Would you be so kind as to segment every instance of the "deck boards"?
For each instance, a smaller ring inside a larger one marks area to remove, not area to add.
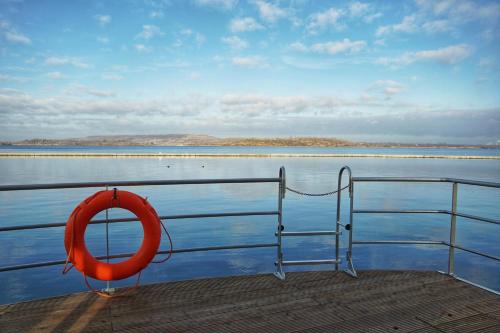
[[[91,293],[83,293],[0,306],[0,332],[178,332],[273,332],[315,333],[324,332],[396,332],[400,333],[471,332],[500,332],[500,297],[488,292],[435,272],[395,271],[361,271],[359,279],[354,279],[343,273],[321,271],[292,273],[287,274],[287,280],[283,282],[270,275],[246,276],[196,280],[146,285],[139,288],[136,294],[127,298],[102,299]]]

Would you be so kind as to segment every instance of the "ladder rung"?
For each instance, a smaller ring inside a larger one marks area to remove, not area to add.
[[[281,235],[284,236],[305,236],[324,235],[334,235],[341,234],[341,232],[331,231],[303,231],[299,232],[281,232]]]
[[[340,264],[342,260],[328,259],[326,260],[306,260],[288,261],[284,261],[281,263],[285,266],[300,265],[311,265],[330,264]]]

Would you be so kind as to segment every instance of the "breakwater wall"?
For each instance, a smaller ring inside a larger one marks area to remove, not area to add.
[[[430,159],[457,159],[480,160],[500,160],[500,156],[463,155],[433,155],[411,154],[347,154],[340,153],[336,154],[318,153],[221,153],[105,153],[100,153],[84,152],[86,153],[72,152],[0,152],[0,158],[18,157],[31,158],[69,157],[80,158],[90,157],[94,158],[98,157],[109,158],[397,158]]]

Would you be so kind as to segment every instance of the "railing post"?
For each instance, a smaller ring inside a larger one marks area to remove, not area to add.
[[[457,201],[458,187],[458,183],[454,182],[453,184],[452,197],[452,207],[451,211],[450,230],[449,252],[448,265],[448,275],[454,275],[455,248],[454,249],[456,238],[456,223]]]
[[[337,198],[336,222],[336,235],[335,254],[337,262],[339,261],[340,253],[340,236],[341,216],[341,202],[342,182],[342,178],[344,170],[347,170],[349,173],[349,180],[351,177],[351,171],[349,167],[345,166],[340,169],[338,177]],[[338,271],[339,267],[339,263],[335,264],[335,270]]]
[[[337,262],[335,265],[335,270],[338,271],[339,269],[339,256],[340,228],[340,215],[341,197],[341,193],[340,195],[341,189],[341,174],[339,174],[338,186],[337,199],[337,210],[336,223],[335,250],[335,258]]]
[[[110,254],[109,247],[109,216],[108,209],[105,210],[106,228],[106,261],[109,265],[109,258]],[[106,288],[102,291],[109,293],[113,292],[114,290],[115,289],[111,288],[110,282],[108,279],[106,282]],[[105,188],[106,191],[108,191],[108,185],[106,185]]]
[[[345,225],[345,229],[349,231],[349,239],[348,250],[346,256],[347,266],[346,273],[354,277],[357,277],[357,274],[353,266],[352,259],[352,244],[353,242],[352,237],[353,215],[353,192],[354,190],[353,185],[352,174],[351,169],[347,166],[340,168],[338,181],[337,204],[337,216],[336,229],[337,233],[336,240],[336,259],[338,262],[339,256],[339,229],[342,224],[341,221],[341,185],[343,172],[347,170],[349,174],[349,197],[350,203],[349,220],[349,224]],[[338,270],[338,264],[336,264],[336,270]]]
[[[349,181],[349,193],[350,201],[349,224],[349,245],[347,253],[347,263],[348,267],[345,271],[345,272],[353,277],[357,278],[357,274],[356,271],[353,266],[352,257],[353,234],[353,211],[354,189],[354,183],[350,174]]]
[[[285,280],[285,274],[283,270],[283,263],[282,240],[282,232],[284,227],[282,223],[283,219],[283,198],[285,197],[286,187],[286,175],[284,166],[281,166],[279,173],[279,177],[280,181],[279,181],[278,204],[278,221],[277,234],[276,232],[277,238],[277,254],[276,271],[274,275],[281,280]]]

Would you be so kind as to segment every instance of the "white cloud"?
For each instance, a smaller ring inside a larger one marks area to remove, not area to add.
[[[0,88],[0,110],[12,115],[23,115],[30,119],[36,124],[40,120],[33,117],[42,116],[44,122],[51,118],[60,119],[62,116],[77,122],[85,115],[100,121],[104,118],[115,120],[117,115],[135,115],[144,120],[144,115],[169,116],[177,115],[184,116],[195,115],[213,102],[206,97],[199,95],[189,95],[184,98],[161,100],[138,101],[127,99],[101,99],[105,97],[113,97],[115,93],[100,90],[79,84],[74,84],[69,87],[65,95],[54,98],[37,98],[17,90]],[[99,97],[96,99],[77,99],[73,96],[84,96]]]
[[[265,21],[272,23],[278,20],[287,16],[287,11],[272,3],[261,0],[254,0],[253,2],[256,6],[259,12],[260,17]]]
[[[0,81],[10,81],[22,83],[30,81],[30,79],[24,77],[14,76],[4,74],[0,74]]]
[[[161,10],[154,10],[152,11],[151,11],[149,16],[151,17],[149,18],[156,19],[163,18],[164,16],[164,12]]]
[[[231,37],[225,37],[221,38],[222,42],[227,45],[234,50],[241,50],[247,48],[249,45],[247,41],[236,36],[229,36]]]
[[[412,14],[414,15],[405,16],[401,22],[397,24],[392,25],[380,26],[376,32],[376,36],[382,36],[400,32],[405,33],[412,33],[422,31],[429,34],[448,32],[452,32],[455,31],[454,24],[450,20],[444,19],[431,20],[422,22],[422,18],[420,16],[420,20],[416,14]]]
[[[466,44],[459,44],[433,50],[426,50],[415,52],[408,52],[397,58],[380,58],[375,61],[378,64],[394,67],[399,67],[422,61],[432,61],[448,65],[452,65],[458,63],[467,58],[473,53],[473,48]]]
[[[393,25],[380,26],[377,30],[376,32],[376,36],[381,36],[386,35],[393,32],[403,32],[407,33],[414,32],[418,29],[418,26],[416,22],[417,17],[414,13],[413,15],[405,16],[401,22]]]
[[[81,58],[75,57],[58,57],[52,56],[46,58],[44,63],[47,65],[54,66],[60,66],[69,65],[80,68],[88,68],[90,67],[87,63],[83,62]]]
[[[414,14],[409,16],[415,19],[413,22],[402,22],[396,25],[383,26],[378,29],[378,35],[387,34],[393,32],[409,32],[422,31],[429,34],[451,32],[453,37],[457,37],[460,32],[465,31],[467,24],[474,22],[475,26],[481,28],[484,32],[497,30],[497,24],[500,19],[500,3],[496,2],[486,2],[463,0],[416,0],[417,8]]]
[[[164,34],[158,26],[152,25],[142,25],[142,31],[135,37],[147,40],[148,40],[156,36],[160,36]]]
[[[12,43],[24,44],[26,45],[31,44],[31,39],[23,34],[18,32],[14,30],[10,30],[10,31],[3,32],[6,39],[6,40]]]
[[[494,57],[481,57],[478,63],[479,68],[486,70],[489,70],[494,69],[498,66],[496,66],[496,61]]]
[[[135,44],[134,47],[138,52],[143,53],[148,53],[152,51],[152,48],[147,46],[143,44]]]
[[[190,38],[194,39],[195,43],[199,46],[205,42],[206,40],[205,36],[198,32],[191,30],[193,29],[185,28],[187,29],[183,29],[179,32],[182,37],[183,35],[183,38]],[[176,47],[180,47],[183,44],[181,40],[179,40],[175,43],[177,43]]]
[[[366,23],[372,23],[376,19],[382,16],[382,12],[375,12],[373,6],[368,3],[364,3],[357,1],[350,3],[347,11],[350,18],[357,19],[362,18],[360,19]]]
[[[375,12],[377,13],[369,14],[368,14],[363,17],[363,21],[367,23],[372,23],[374,20],[379,18],[383,16],[384,15],[380,12]]]
[[[31,39],[25,35],[15,30],[10,24],[10,23],[4,20],[0,20],[0,31],[4,36],[4,37],[8,42],[18,44],[24,44],[26,45],[31,44]]]
[[[271,95],[235,93],[218,96],[208,96],[201,94],[191,94],[176,98],[147,100],[101,98],[113,94],[79,85],[75,90],[79,95],[37,98],[17,90],[0,88],[0,132],[3,138],[22,138],[26,135],[33,137],[70,137],[102,134],[107,132],[141,134],[139,133],[182,132],[245,136],[250,135],[280,136],[285,135],[347,136],[360,135],[379,141],[400,141],[429,142],[429,138],[439,142],[457,140],[462,143],[497,141],[500,124],[500,109],[463,109],[443,108],[405,103],[375,96],[371,98],[357,97],[347,98],[336,95],[311,96],[303,95]],[[274,121],[278,115],[280,121]]]
[[[356,107],[364,112],[358,112],[358,116],[370,114],[381,114],[381,109],[388,107],[392,107],[399,108],[404,107],[408,108],[409,104],[387,104],[392,102],[383,96],[381,98],[374,96],[368,99],[364,97],[354,98],[347,98],[335,95],[317,96],[291,95],[293,96],[273,96],[258,94],[231,93],[223,95],[219,101],[220,107],[222,112],[234,114],[240,114],[252,117],[264,117],[273,116],[277,114],[284,115],[316,116],[319,114],[334,116],[350,117],[352,114],[342,112]],[[399,87],[397,82],[389,81],[380,81],[380,85],[385,85]],[[390,94],[396,94],[395,87],[394,90],[388,90]]]
[[[196,33],[195,36],[195,40],[198,46],[204,43],[206,40],[205,36],[199,33]]]
[[[334,28],[337,30],[342,30],[345,26],[338,21],[344,15],[343,11],[333,7],[323,12],[319,12],[311,15],[308,20],[307,29],[309,33],[314,34],[318,33],[319,31],[324,30],[330,28]]]
[[[300,42],[295,42],[291,44],[290,43],[289,48],[292,50],[300,52],[307,52],[308,50],[307,46]]]
[[[401,22],[392,26],[392,30],[396,32],[412,32],[416,30],[417,28],[415,23],[416,21],[416,17],[415,15],[411,15],[409,16],[405,16]]]
[[[340,53],[350,52],[351,53],[355,53],[361,51],[366,45],[366,41],[350,41],[349,39],[345,39],[342,41],[321,43],[317,43],[311,46],[311,50],[314,52],[323,53],[327,53],[333,55]]]
[[[104,73],[101,75],[101,79],[111,81],[120,81],[124,79],[125,78],[121,75],[116,74],[112,73]]]
[[[204,6],[222,10],[230,10],[234,8],[238,4],[238,0],[194,0],[195,4],[199,6]]]
[[[53,79],[62,79],[66,77],[61,73],[62,72],[57,71],[53,72],[50,72],[46,74],[47,77]]]
[[[253,68],[264,68],[269,67],[269,66],[265,60],[265,59],[260,56],[248,56],[244,57],[233,57],[231,61],[233,65],[242,67]]]
[[[104,44],[108,44],[109,42],[109,38],[107,37],[102,36],[98,36],[96,39],[99,43]]]
[[[95,15],[94,17],[98,22],[101,26],[105,26],[111,23],[112,17],[109,15],[104,15],[98,14],[100,15]]]
[[[500,17],[500,4],[494,1],[489,3],[483,2],[475,2],[467,0],[417,0],[416,2],[420,9],[432,13],[433,15],[445,17],[456,22],[457,24],[461,24],[472,21],[478,21],[481,23],[496,23]]]
[[[442,20],[435,20],[426,22],[422,24],[422,28],[425,32],[429,34],[446,32],[455,30],[451,27],[451,23],[447,20],[440,19]]]
[[[307,111],[316,104],[312,99],[304,96],[268,96],[257,94],[225,94],[220,99],[220,103],[222,112],[243,114],[247,116],[261,116],[267,113],[274,114],[278,113],[283,114],[303,113]]]
[[[79,84],[75,84],[71,86],[70,86],[68,90],[67,91],[68,94],[73,95],[78,95],[82,94],[100,98],[105,98],[114,97],[116,94],[112,92],[100,90],[83,85]]]
[[[260,30],[264,29],[264,26],[257,22],[254,18],[250,17],[245,17],[241,18],[235,18],[230,21],[229,28],[233,33],[252,31]]]
[[[471,46],[464,44],[455,45],[435,50],[430,50],[422,51],[415,53],[415,58],[418,60],[434,60],[446,64],[454,64],[459,62],[470,56],[474,50]]]
[[[301,69],[314,70],[328,70],[339,66],[340,65],[344,65],[331,57],[327,59],[318,59],[306,57],[307,58],[289,56],[285,56],[281,59],[284,64],[292,67]],[[304,50],[300,52],[305,52]]]
[[[181,60],[174,60],[172,61],[167,61],[155,63],[153,64],[155,69],[158,68],[186,68],[191,66],[192,65],[188,62]]]
[[[367,3],[363,3],[356,1],[357,2],[352,2],[349,6],[349,12],[351,16],[355,17],[359,17],[365,14],[369,9],[370,5]]]
[[[372,84],[367,90],[368,92],[373,93],[371,92],[376,93],[384,95],[386,99],[388,99],[395,95],[399,94],[405,91],[406,87],[402,84],[398,82],[391,80],[378,80]]]
[[[346,39],[339,41],[333,41],[321,43],[315,43],[309,47],[299,42],[292,43],[289,47],[295,51],[304,52],[324,53],[332,55],[349,52],[351,53],[355,53],[359,52],[366,47],[366,42],[361,40],[359,41],[352,41],[346,38]]]

